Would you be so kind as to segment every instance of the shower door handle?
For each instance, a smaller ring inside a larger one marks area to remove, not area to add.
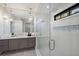
[[[49,48],[50,50],[54,50],[55,48],[55,40],[49,40]]]

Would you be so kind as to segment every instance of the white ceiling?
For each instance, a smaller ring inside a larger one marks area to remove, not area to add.
[[[52,5],[51,3],[51,8],[53,12],[57,12],[57,10],[61,9],[66,8],[73,5],[74,4],[76,3],[53,3]]]
[[[39,13],[46,13],[44,14],[49,13],[49,9],[45,8],[50,4],[46,3],[6,3],[6,8],[8,12],[16,16],[23,18],[28,18],[29,16],[29,8],[32,8],[32,14]],[[51,10],[55,12],[59,9],[65,6],[66,5],[68,5],[68,3],[52,3],[51,6]]]
[[[38,8],[39,4],[35,3],[36,4],[32,3],[7,3],[7,6],[6,7],[8,12],[15,15],[16,16],[24,18],[27,18],[29,16],[29,12],[30,12],[29,8],[32,8],[32,13],[36,12]]]

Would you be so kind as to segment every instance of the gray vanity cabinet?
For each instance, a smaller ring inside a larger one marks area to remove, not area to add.
[[[0,40],[0,54],[3,50],[4,51],[8,50],[8,40]]]
[[[0,42],[0,54],[4,51],[15,50],[25,48],[35,48],[35,43],[36,39],[34,38],[15,38],[13,39],[1,39]]]
[[[13,39],[9,40],[9,50],[12,50],[25,48],[30,48],[35,47],[35,38],[20,38],[18,39]]]

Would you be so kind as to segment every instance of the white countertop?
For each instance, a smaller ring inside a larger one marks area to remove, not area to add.
[[[24,38],[35,38],[35,36],[16,36],[14,37],[10,37],[0,38],[0,40],[9,39],[13,39]]]

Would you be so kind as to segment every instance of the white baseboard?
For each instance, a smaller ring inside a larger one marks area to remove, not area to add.
[[[41,54],[39,50],[40,49],[35,49],[36,53],[37,56],[41,56]]]

